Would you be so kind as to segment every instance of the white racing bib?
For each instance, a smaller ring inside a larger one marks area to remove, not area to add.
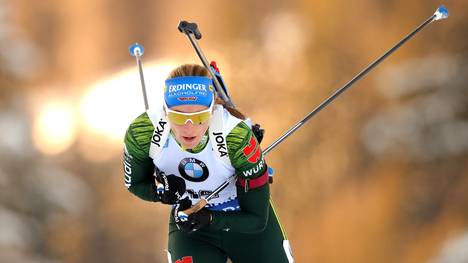
[[[209,141],[203,150],[198,153],[191,153],[183,150],[175,140],[169,131],[170,129],[169,125],[163,116],[163,112],[147,112],[155,128],[152,142],[150,148],[150,155],[156,167],[167,174],[172,174],[181,177],[185,180],[187,193],[193,204],[211,194],[213,190],[222,184],[235,173],[235,169],[231,165],[228,154],[226,140],[227,135],[241,120],[231,115],[221,106],[215,106],[215,110],[209,130]],[[240,209],[237,199],[235,183],[231,183],[222,191],[211,199],[207,208],[212,210],[235,211]]]

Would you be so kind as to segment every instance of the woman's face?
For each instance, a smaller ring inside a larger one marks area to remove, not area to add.
[[[188,149],[192,149],[199,144],[203,136],[206,132],[209,126],[210,121],[207,121],[201,124],[193,124],[192,122],[188,121],[185,125],[180,125],[169,122],[176,139],[184,148]],[[180,106],[175,106],[169,109],[180,112],[189,113],[197,112],[208,109],[208,107],[200,105],[178,105]]]

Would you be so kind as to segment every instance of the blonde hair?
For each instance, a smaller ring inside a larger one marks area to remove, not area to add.
[[[170,72],[167,78],[168,79],[177,78],[175,77],[192,76],[200,76],[204,77],[211,78],[210,74],[206,68],[200,65],[196,64],[185,64],[176,68]],[[232,115],[238,118],[245,120],[246,118],[244,114],[234,108],[227,106],[225,101],[221,98],[217,96],[216,96],[215,100],[215,104],[218,104],[223,106]]]

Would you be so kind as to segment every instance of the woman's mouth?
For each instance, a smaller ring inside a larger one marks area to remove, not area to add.
[[[191,141],[195,140],[196,136],[182,136],[183,139],[187,142],[193,142]]]

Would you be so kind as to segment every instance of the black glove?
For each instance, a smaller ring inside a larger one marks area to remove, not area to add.
[[[172,174],[166,175],[163,171],[156,170],[156,181],[155,181],[157,188],[156,193],[159,197],[162,203],[167,204],[175,204],[182,196],[186,190],[185,180]]]
[[[204,209],[194,213],[187,216],[183,211],[191,207],[192,203],[190,199],[186,197],[173,207],[171,213],[178,228],[180,230],[187,233],[193,232],[206,226],[210,225],[212,221],[212,215],[208,210]]]
[[[260,144],[263,139],[265,131],[263,128],[261,128],[260,124],[256,124],[252,126],[252,131],[258,142]]]

